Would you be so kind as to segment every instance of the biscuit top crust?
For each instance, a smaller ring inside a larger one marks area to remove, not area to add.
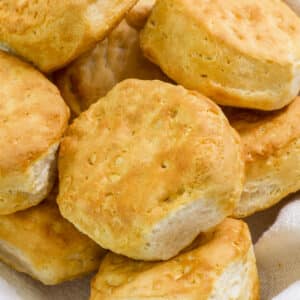
[[[142,239],[152,227],[177,208],[199,199],[219,201],[222,207],[232,207],[241,191],[243,178],[243,165],[239,138],[217,105],[202,95],[161,81],[146,81],[130,79],[120,83],[104,97],[79,116],[69,128],[61,144],[59,159],[60,193],[58,199],[61,211],[67,212],[73,221],[77,218],[92,218],[103,230],[101,237],[109,239],[128,239],[128,225],[139,231],[136,235]]]
[[[90,300],[112,299],[128,299],[129,295],[138,299],[139,297],[155,299],[168,299],[173,296],[179,299],[185,299],[184,296],[190,294],[191,299],[199,299],[200,294],[202,299],[207,299],[213,288],[214,283],[217,278],[230,263],[242,259],[247,253],[251,247],[251,239],[247,225],[242,221],[228,218],[219,225],[211,232],[204,234],[200,234],[196,240],[176,257],[168,261],[155,263],[136,261],[111,253],[106,256],[102,262],[98,273],[91,284],[92,291]]]
[[[68,124],[69,110],[60,95],[58,89],[41,74],[29,65],[20,61],[20,60],[0,51],[0,83],[1,81],[0,93],[0,177],[12,172],[22,172],[37,159],[47,152],[50,146],[59,141]]]
[[[109,32],[122,18],[126,13],[136,2],[136,0],[36,0],[2,0],[0,3],[0,42],[15,52],[32,62],[43,71],[50,72],[63,66],[85,51],[93,47],[96,42],[104,38]]]
[[[242,142],[244,146],[244,152],[246,161],[250,162],[260,157],[267,157],[273,154],[277,150],[284,147],[296,139],[300,138],[300,97],[297,97],[291,104],[280,110],[271,112],[258,111],[242,109],[228,108],[229,107],[223,109],[233,127],[237,130],[241,137]]]
[[[0,240],[19,250],[25,257],[29,258],[33,265],[33,269],[53,264],[53,261],[69,260],[70,265],[66,268],[71,268],[72,263],[76,264],[78,260],[82,260],[83,264],[90,264],[91,259],[95,259],[95,264],[105,252],[94,242],[85,235],[81,233],[69,222],[60,215],[56,202],[57,190],[55,187],[46,200],[40,204],[29,209],[5,216],[0,216]],[[60,265],[63,271],[65,265]],[[54,263],[53,267],[60,266]],[[87,261],[83,261],[86,257]]]
[[[57,19],[63,16],[66,17],[71,12],[77,17],[77,21],[80,21],[87,28],[80,28],[83,29],[89,29],[93,31],[109,30],[111,28],[98,28],[102,26],[106,15],[111,15],[108,19],[112,19],[116,17],[113,13],[113,9],[117,10],[124,6],[126,6],[125,11],[135,4],[137,0],[112,0],[109,1],[105,0],[66,0],[62,1],[58,0],[17,0],[13,1],[7,0],[2,0],[0,3],[0,21],[5,25],[0,31],[19,35],[23,34],[32,36],[41,34],[39,27],[45,26],[44,30],[53,23]],[[66,36],[64,42],[68,42],[68,38]],[[81,32],[73,33],[79,35],[83,33]],[[73,24],[74,26],[78,26],[77,24]],[[64,29],[68,32],[68,28]]]
[[[270,63],[274,61],[281,63],[292,62],[300,58],[300,22],[299,18],[283,1],[277,0],[238,0],[205,0],[201,1],[195,0],[173,0],[185,10],[190,15],[190,19],[195,23],[205,27],[214,37],[251,57],[266,60]]]

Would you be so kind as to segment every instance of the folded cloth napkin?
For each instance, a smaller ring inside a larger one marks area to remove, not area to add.
[[[300,299],[300,281],[298,281],[296,282],[290,286],[285,290],[271,300],[296,300]]]
[[[259,239],[255,245],[255,250],[261,286],[261,292],[262,300],[268,300],[275,296],[290,285],[300,279],[300,200],[296,200],[291,202],[282,208],[275,222]],[[297,298],[291,297],[293,298],[286,297],[283,295],[289,295],[289,290],[281,295],[279,299],[296,300],[300,299],[300,292]]]
[[[7,283],[4,279],[0,278],[0,289],[1,293],[0,296],[0,300],[5,300],[10,299],[21,300],[21,299],[17,294],[14,287],[13,287]]]

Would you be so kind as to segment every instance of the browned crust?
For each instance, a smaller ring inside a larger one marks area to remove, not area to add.
[[[168,261],[164,262],[150,263],[134,261],[114,254],[108,254],[102,262],[98,273],[93,280],[91,284],[91,295],[90,300],[123,299],[129,299],[136,297],[150,298],[169,299],[172,297],[175,299],[199,299],[200,294],[202,299],[208,299],[212,291],[214,283],[216,279],[230,263],[237,261],[245,261],[252,246],[250,234],[247,225],[242,221],[231,219],[227,219],[216,227],[212,232],[200,235],[193,244],[176,257]],[[250,257],[251,270],[250,275],[252,295],[251,300],[259,299],[258,292],[259,288],[254,256]]]
[[[238,109],[224,108],[225,113],[229,119],[230,123],[237,131],[240,135],[244,148],[245,160],[250,163],[256,159],[266,158],[274,154],[279,150],[285,147],[300,137],[300,97],[297,97],[291,104],[280,110],[271,112]]]
[[[58,0],[53,0],[49,1],[39,0],[32,2],[31,0],[19,1],[2,0],[0,3],[0,42],[12,49],[17,54],[31,62],[45,72],[51,72],[62,67],[86,51],[92,48],[97,42],[105,37],[121,20],[131,7],[135,4],[137,0],[66,0],[62,1]]]
[[[6,216],[0,216],[0,259],[7,263],[19,271],[24,272],[47,284],[54,284],[86,274],[98,268],[99,263],[104,251],[90,239],[81,233],[70,223],[60,215],[56,202],[56,189],[54,189],[48,198],[39,205],[29,209]],[[2,247],[2,243],[13,249],[14,253],[10,256],[4,255],[5,251]],[[28,266],[26,267],[22,264],[17,264],[24,259],[27,261]]]
[[[60,95],[59,90],[41,74],[29,65],[5,53],[0,51],[0,79],[1,83],[0,100],[0,149],[0,177],[13,172],[22,172],[42,155],[46,153],[50,146],[59,142],[68,124],[69,114],[69,110]]]

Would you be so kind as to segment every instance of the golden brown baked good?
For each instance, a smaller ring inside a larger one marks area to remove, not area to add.
[[[168,76],[185,87],[199,91],[208,96],[218,103],[223,105],[270,110],[279,109],[291,102],[299,92],[300,86],[300,19],[286,4],[279,0],[225,0],[208,0],[200,2],[196,0],[158,0],[144,29],[141,34],[141,46],[145,54],[150,60],[159,65]]]
[[[92,282],[90,300],[131,300],[136,299],[140,300],[147,299],[174,300],[223,300],[259,300],[259,289],[257,271],[252,247],[250,234],[246,224],[239,220],[227,219],[209,233],[200,235],[193,244],[176,257],[166,262],[139,262],[111,253],[106,256],[102,262],[98,273]]]
[[[247,110],[226,108],[225,112],[228,117],[231,124],[239,133],[244,147],[244,151],[246,174],[246,179],[243,194],[234,214],[235,217],[244,217],[259,211],[270,207],[291,193],[298,191],[300,188],[300,100],[298,96],[296,100],[282,110],[271,112],[263,112]]]
[[[26,0],[20,1],[2,0],[0,3],[0,43],[4,46],[33,63],[43,71],[50,72],[63,66],[94,46],[96,42],[104,38],[109,32],[122,18],[126,13],[136,2],[136,0],[55,0],[48,1],[42,0]]]
[[[146,23],[149,16],[155,4],[156,0],[139,0],[135,6],[127,13],[126,18],[127,22],[132,26],[135,28],[139,29],[143,28]]]
[[[101,97],[105,96],[117,83],[127,78],[150,79],[156,79],[167,80],[167,77],[161,72],[159,68],[144,58],[139,45],[139,32],[127,24],[126,21],[122,21],[119,26],[115,28],[105,40],[97,44],[95,48],[78,59],[61,71],[56,74],[56,82],[61,92],[63,97],[70,107],[74,115],[78,115]]]
[[[0,259],[18,271],[26,273],[47,285],[52,285],[81,276],[95,270],[99,267],[100,261],[105,252],[95,243],[86,236],[81,233],[70,223],[60,215],[56,202],[57,189],[54,189],[48,198],[40,204],[27,210],[4,216],[0,216]]]
[[[69,110],[60,95],[58,89],[36,70],[18,59],[0,51],[0,158],[0,215],[14,212],[37,204],[44,199],[52,187],[54,179],[54,173],[56,166],[56,152],[61,138],[67,126],[69,115]]]
[[[63,139],[59,157],[60,192],[58,198],[58,202],[62,215],[72,222],[78,229],[88,235],[103,247],[132,258],[148,260],[167,259],[175,255],[190,243],[200,232],[208,230],[220,222],[233,211],[241,194],[244,173],[240,140],[217,105],[198,93],[189,91],[181,87],[158,81],[146,81],[130,79],[120,83],[104,97],[79,116],[70,127]]]

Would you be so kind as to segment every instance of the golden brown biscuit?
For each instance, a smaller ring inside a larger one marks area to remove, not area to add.
[[[168,76],[187,88],[197,90],[210,97],[218,103],[223,105],[270,110],[279,109],[291,102],[299,92],[300,86],[300,18],[285,4],[279,0],[225,0],[206,0],[200,2],[196,0],[158,0],[146,25],[141,34],[141,46],[145,54],[150,60],[159,65]]]
[[[0,43],[4,46],[33,63],[43,71],[49,72],[64,66],[84,52],[92,48],[96,42],[104,38],[109,32],[122,18],[126,13],[136,2],[136,0],[55,0],[48,1],[42,0],[24,0],[20,1],[2,0],[0,3]]]
[[[259,300],[259,286],[254,254],[252,247],[250,234],[246,224],[239,220],[227,219],[211,232],[199,236],[192,245],[176,257],[168,261],[155,263],[135,261],[112,253],[107,255],[102,262],[98,273],[91,283],[91,300],[139,300],[146,299],[175,300],[218,300],[222,299],[239,300]]]
[[[51,189],[53,184],[56,165],[56,152],[61,138],[67,126],[69,115],[69,110],[60,95],[58,89],[37,71],[30,66],[5,53],[0,50],[0,150],[0,214],[8,214],[37,204],[44,199]]]
[[[81,276],[97,269],[104,252],[101,248],[86,236],[79,232],[73,225],[63,218],[60,214],[55,199],[57,195],[55,188],[48,198],[39,205],[24,211],[5,216],[0,216],[0,259],[18,271],[26,273],[47,285],[52,285]]]
[[[153,64],[143,57],[139,44],[139,32],[123,21],[105,40],[97,44],[95,48],[78,59],[61,71],[56,74],[56,82],[64,98],[70,107],[74,115],[78,115],[101,97],[105,96],[117,83],[127,78],[150,79],[156,79],[167,80],[167,77]]]
[[[149,16],[155,4],[156,0],[139,0],[137,4],[130,10],[126,16],[126,19],[129,24],[135,28],[139,29],[143,28],[146,23]]]
[[[298,96],[290,105],[281,110],[273,112],[264,112],[236,109],[224,109],[232,126],[239,132],[244,148],[244,155],[246,163],[246,180],[243,193],[240,201],[234,213],[234,217],[244,217],[259,211],[270,207],[291,193],[298,191],[300,187],[300,99]]]
[[[88,235],[103,247],[132,258],[148,260],[167,259],[175,255],[190,243],[200,232],[208,230],[220,222],[233,211],[241,194],[244,174],[240,140],[217,105],[198,93],[188,91],[181,87],[158,81],[146,81],[130,79],[118,84],[113,90],[82,114],[70,127],[62,143],[59,158],[60,192],[58,198],[58,203],[62,214],[80,230]]]

